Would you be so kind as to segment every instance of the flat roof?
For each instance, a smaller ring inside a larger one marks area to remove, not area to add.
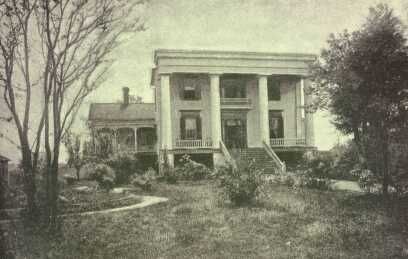
[[[154,59],[156,66],[158,58],[164,57],[169,58],[211,58],[234,59],[259,59],[266,60],[264,59],[277,60],[295,60],[312,61],[316,59],[317,55],[310,53],[290,53],[268,52],[259,52],[237,51],[206,50],[195,50],[191,49],[189,50],[177,49],[158,49],[154,51]]]

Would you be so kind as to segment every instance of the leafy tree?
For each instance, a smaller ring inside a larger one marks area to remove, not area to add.
[[[346,134],[353,134],[360,151],[367,158],[367,165],[382,180],[383,192],[387,196],[390,182],[390,146],[393,140],[398,138],[400,132],[407,130],[408,70],[408,51],[402,22],[393,14],[393,10],[386,5],[380,4],[374,8],[370,8],[368,17],[360,29],[351,33],[346,31],[336,36],[330,35],[327,48],[322,51],[320,59],[312,66],[313,92],[317,97],[315,104],[322,108],[327,108],[334,116],[333,122],[337,129]],[[375,158],[369,157],[376,154]]]

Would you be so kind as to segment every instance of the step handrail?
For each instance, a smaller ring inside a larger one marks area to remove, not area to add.
[[[282,173],[285,173],[286,171],[286,166],[285,162],[281,161],[280,159],[270,146],[266,144],[264,140],[263,142],[264,148],[269,156],[273,159],[278,166]]]
[[[233,159],[227,148],[221,139],[220,144],[221,150],[223,154],[226,159],[227,162],[231,164],[234,169],[237,169],[236,161]]]

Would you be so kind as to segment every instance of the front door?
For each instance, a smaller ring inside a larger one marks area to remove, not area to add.
[[[246,126],[246,122],[244,120],[240,119],[227,119],[223,120],[223,140],[227,148],[234,149],[239,149],[246,148],[247,146]]]

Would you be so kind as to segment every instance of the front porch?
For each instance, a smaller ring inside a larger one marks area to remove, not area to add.
[[[111,146],[113,152],[121,152],[144,153],[155,153],[157,149],[157,145],[156,132],[154,126],[142,126],[138,127],[100,127],[94,130],[94,137],[95,148],[98,148],[101,137],[107,139]]]

